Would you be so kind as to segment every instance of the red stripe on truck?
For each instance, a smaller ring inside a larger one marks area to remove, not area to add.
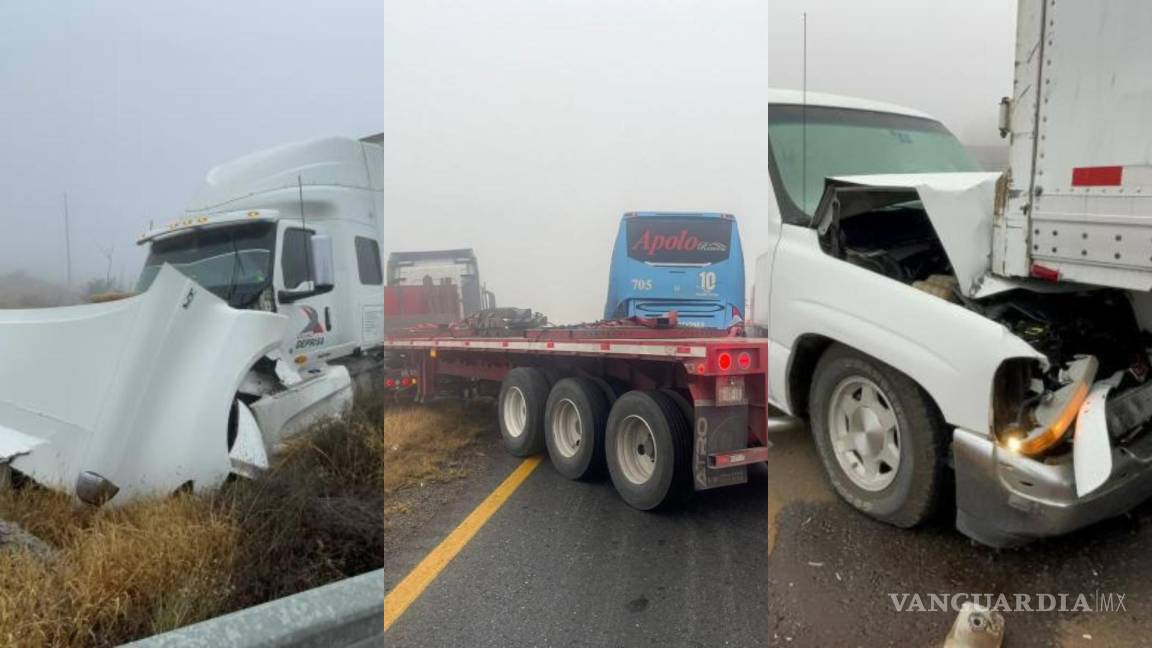
[[[1123,166],[1102,166],[1100,167],[1082,167],[1074,168],[1072,172],[1072,186],[1077,187],[1100,186],[1120,186],[1122,182]]]

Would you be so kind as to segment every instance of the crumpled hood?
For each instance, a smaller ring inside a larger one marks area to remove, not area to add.
[[[230,470],[226,432],[235,391],[249,368],[260,358],[275,349],[283,337],[289,319],[272,313],[236,310],[176,270],[165,265],[147,293],[121,301],[62,308],[0,311],[0,459],[45,486],[73,493],[79,474],[90,470],[118,486],[117,503],[142,495],[170,493],[190,481],[198,488],[219,484]]]
[[[995,185],[1000,173],[974,172],[950,172],[946,173],[890,174],[831,177],[829,184],[911,189],[917,192],[949,258],[961,288],[968,297],[984,296],[1017,287],[1025,283],[990,276]]]

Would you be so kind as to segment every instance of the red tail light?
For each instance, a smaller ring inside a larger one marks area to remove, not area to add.
[[[385,386],[390,388],[395,386],[395,380],[391,378],[387,378],[385,382]]]
[[[717,357],[717,366],[722,371],[729,371],[732,366],[732,355],[728,352],[725,351],[720,353]]]
[[[406,387],[410,385],[410,379],[406,377],[401,380],[401,385]]]
[[[738,366],[743,370],[749,369],[751,365],[751,355],[747,352],[743,352],[739,354],[737,360]]]

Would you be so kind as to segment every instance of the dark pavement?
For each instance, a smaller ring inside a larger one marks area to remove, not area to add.
[[[772,546],[768,567],[770,634],[773,646],[940,646],[953,622],[954,614],[938,612],[897,612],[888,593],[945,593],[1068,594],[1123,593],[1126,611],[1081,613],[1015,612],[1006,614],[1006,648],[1041,646],[1152,646],[1152,505],[1145,504],[1131,514],[1058,539],[1039,542],[1019,549],[998,551],[971,543],[946,521],[913,530],[896,529],[867,518],[839,500],[827,482],[806,428],[773,436],[774,447],[769,464],[769,499]]]
[[[620,500],[609,482],[573,482],[561,478],[545,460],[386,634],[386,645],[398,647],[615,646],[764,646],[769,636],[767,549],[767,472],[756,466],[747,485],[696,494],[685,507],[665,514],[634,511]],[[487,468],[454,485],[459,495],[401,540],[402,548],[385,562],[387,586],[392,587],[519,463],[492,443]]]

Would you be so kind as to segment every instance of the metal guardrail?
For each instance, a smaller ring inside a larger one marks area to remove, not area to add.
[[[140,648],[204,647],[267,648],[290,647],[294,648],[329,647],[364,648],[383,644],[383,605],[385,593],[383,570],[378,570],[191,625],[125,645]]]

